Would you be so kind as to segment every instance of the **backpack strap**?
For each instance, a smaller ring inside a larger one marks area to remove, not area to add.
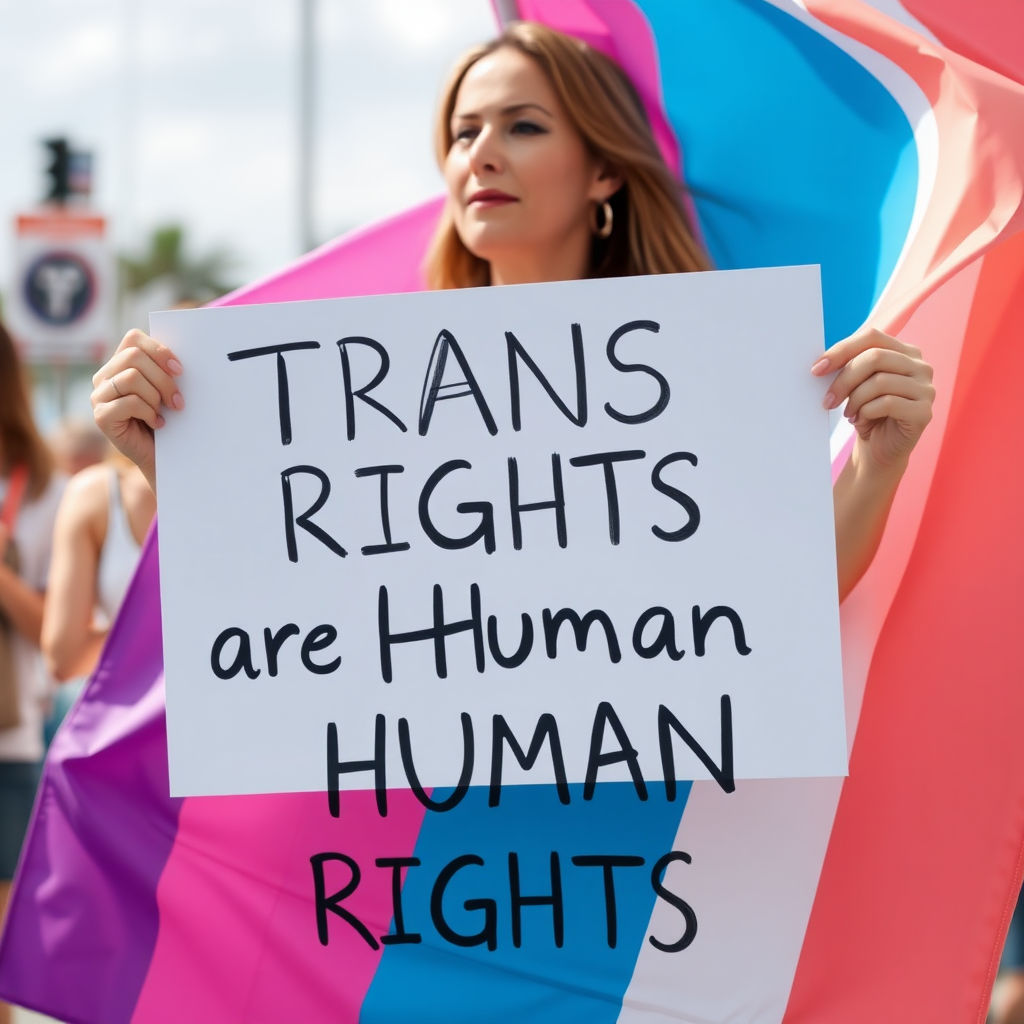
[[[29,475],[27,466],[23,463],[14,466],[10,474],[8,492],[0,514],[0,520],[9,532],[13,533],[19,513],[21,504],[27,487]]]

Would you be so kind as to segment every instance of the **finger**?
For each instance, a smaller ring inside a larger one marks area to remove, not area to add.
[[[170,348],[138,329],[133,329],[126,334],[118,346],[117,352],[132,348],[139,348],[146,352],[158,365],[172,376],[179,376],[182,371],[181,365]]]
[[[822,358],[817,361],[811,369],[812,373],[819,377],[841,369],[854,357],[872,348],[881,348],[903,353],[914,358],[920,358],[921,353],[918,349],[880,331],[874,328],[866,328],[831,346]]]
[[[847,417],[853,419],[860,413],[867,404],[878,398],[887,395],[908,399],[917,402],[922,402],[930,406],[934,399],[934,389],[930,383],[899,374],[879,373],[871,376],[854,390],[849,397],[845,411]]]
[[[848,364],[841,370],[831,384],[823,402],[824,408],[833,408],[848,398],[853,391],[874,374],[885,373],[917,378],[930,382],[932,374],[932,368],[921,360],[909,356],[901,352],[883,348],[872,348],[852,358]]]
[[[929,423],[932,417],[932,408],[931,403],[888,394],[871,400],[861,407],[855,421],[858,427],[869,422],[878,421],[889,418],[914,429],[917,434]]]
[[[133,394],[137,395],[158,412],[162,401],[160,392],[145,376],[137,367],[130,367],[116,373],[97,389],[98,393],[105,394],[111,401]]]
[[[135,370],[158,392],[160,400],[166,407],[181,410],[184,406],[184,399],[179,390],[175,378],[168,373],[142,348],[128,347],[116,353],[102,369],[100,379],[95,380],[95,392],[100,398],[107,397],[112,390],[107,382],[116,377],[115,389],[123,395],[132,392],[130,380],[138,380],[135,374],[128,375],[127,371]]]
[[[153,430],[158,429],[164,425],[164,420],[157,410],[137,395],[132,394],[113,401],[103,403],[95,407],[94,416],[96,423],[105,434],[112,439],[122,438],[129,429],[133,420],[140,420]]]

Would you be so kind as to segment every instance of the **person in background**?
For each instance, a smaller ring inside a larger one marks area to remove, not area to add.
[[[11,884],[32,809],[43,752],[43,716],[48,694],[39,654],[39,643],[54,524],[66,478],[53,469],[51,453],[33,421],[29,389],[10,334],[0,323],[0,708],[4,712],[0,721],[0,925],[6,913]],[[11,1011],[7,1003],[0,1003],[0,1024],[10,1023]]]
[[[112,446],[90,420],[68,418],[61,421],[47,438],[56,466],[70,477],[92,466],[101,463],[113,453]],[[85,677],[77,677],[54,687],[50,711],[44,723],[44,745],[48,749],[58,728],[84,686]]]
[[[115,453],[106,462],[83,469],[70,480],[59,507],[54,534],[52,563],[41,634],[42,648],[48,669],[54,678],[61,682],[90,674],[95,666],[107,634],[134,573],[144,539],[156,510],[155,497],[141,471],[124,457]]]
[[[57,468],[70,477],[88,467],[104,461],[111,452],[111,446],[93,422],[84,419],[68,418],[60,422],[47,439]]]
[[[1024,1024],[1024,896],[1018,901],[1009,926],[1001,961],[1002,974],[995,987],[989,1021],[993,1024]]]

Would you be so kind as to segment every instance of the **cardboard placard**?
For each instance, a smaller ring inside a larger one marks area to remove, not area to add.
[[[818,268],[800,267],[565,283],[154,313],[151,331],[174,350],[187,370],[179,381],[188,406],[158,433],[161,577],[172,793],[188,795],[412,787],[420,792],[470,785],[633,781],[639,793],[657,781],[713,777],[727,790],[735,779],[843,775],[846,760],[827,417],[820,404],[824,386],[808,370],[823,347]]]

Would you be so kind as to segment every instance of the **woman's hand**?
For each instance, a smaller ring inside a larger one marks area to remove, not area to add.
[[[176,410],[184,409],[184,400],[174,379],[183,371],[172,351],[140,330],[132,330],[126,334],[112,357],[93,377],[92,404],[96,423],[118,450],[140,467],[151,488],[155,491],[154,431],[165,425],[161,407]]]
[[[854,449],[833,490],[840,601],[846,597],[869,566],[880,543],[891,505],[912,451],[931,418],[934,395],[931,367],[916,348],[874,329],[866,329],[835,345],[811,369],[817,377],[838,371],[823,402],[829,410],[847,401],[845,413],[858,433]]]
[[[931,418],[935,393],[932,383],[932,367],[923,359],[920,350],[870,327],[833,346],[811,370],[818,377],[839,370],[824,400],[825,409],[831,409],[846,401],[845,414],[856,429],[862,458],[866,455],[879,470],[904,469],[909,456]]]

